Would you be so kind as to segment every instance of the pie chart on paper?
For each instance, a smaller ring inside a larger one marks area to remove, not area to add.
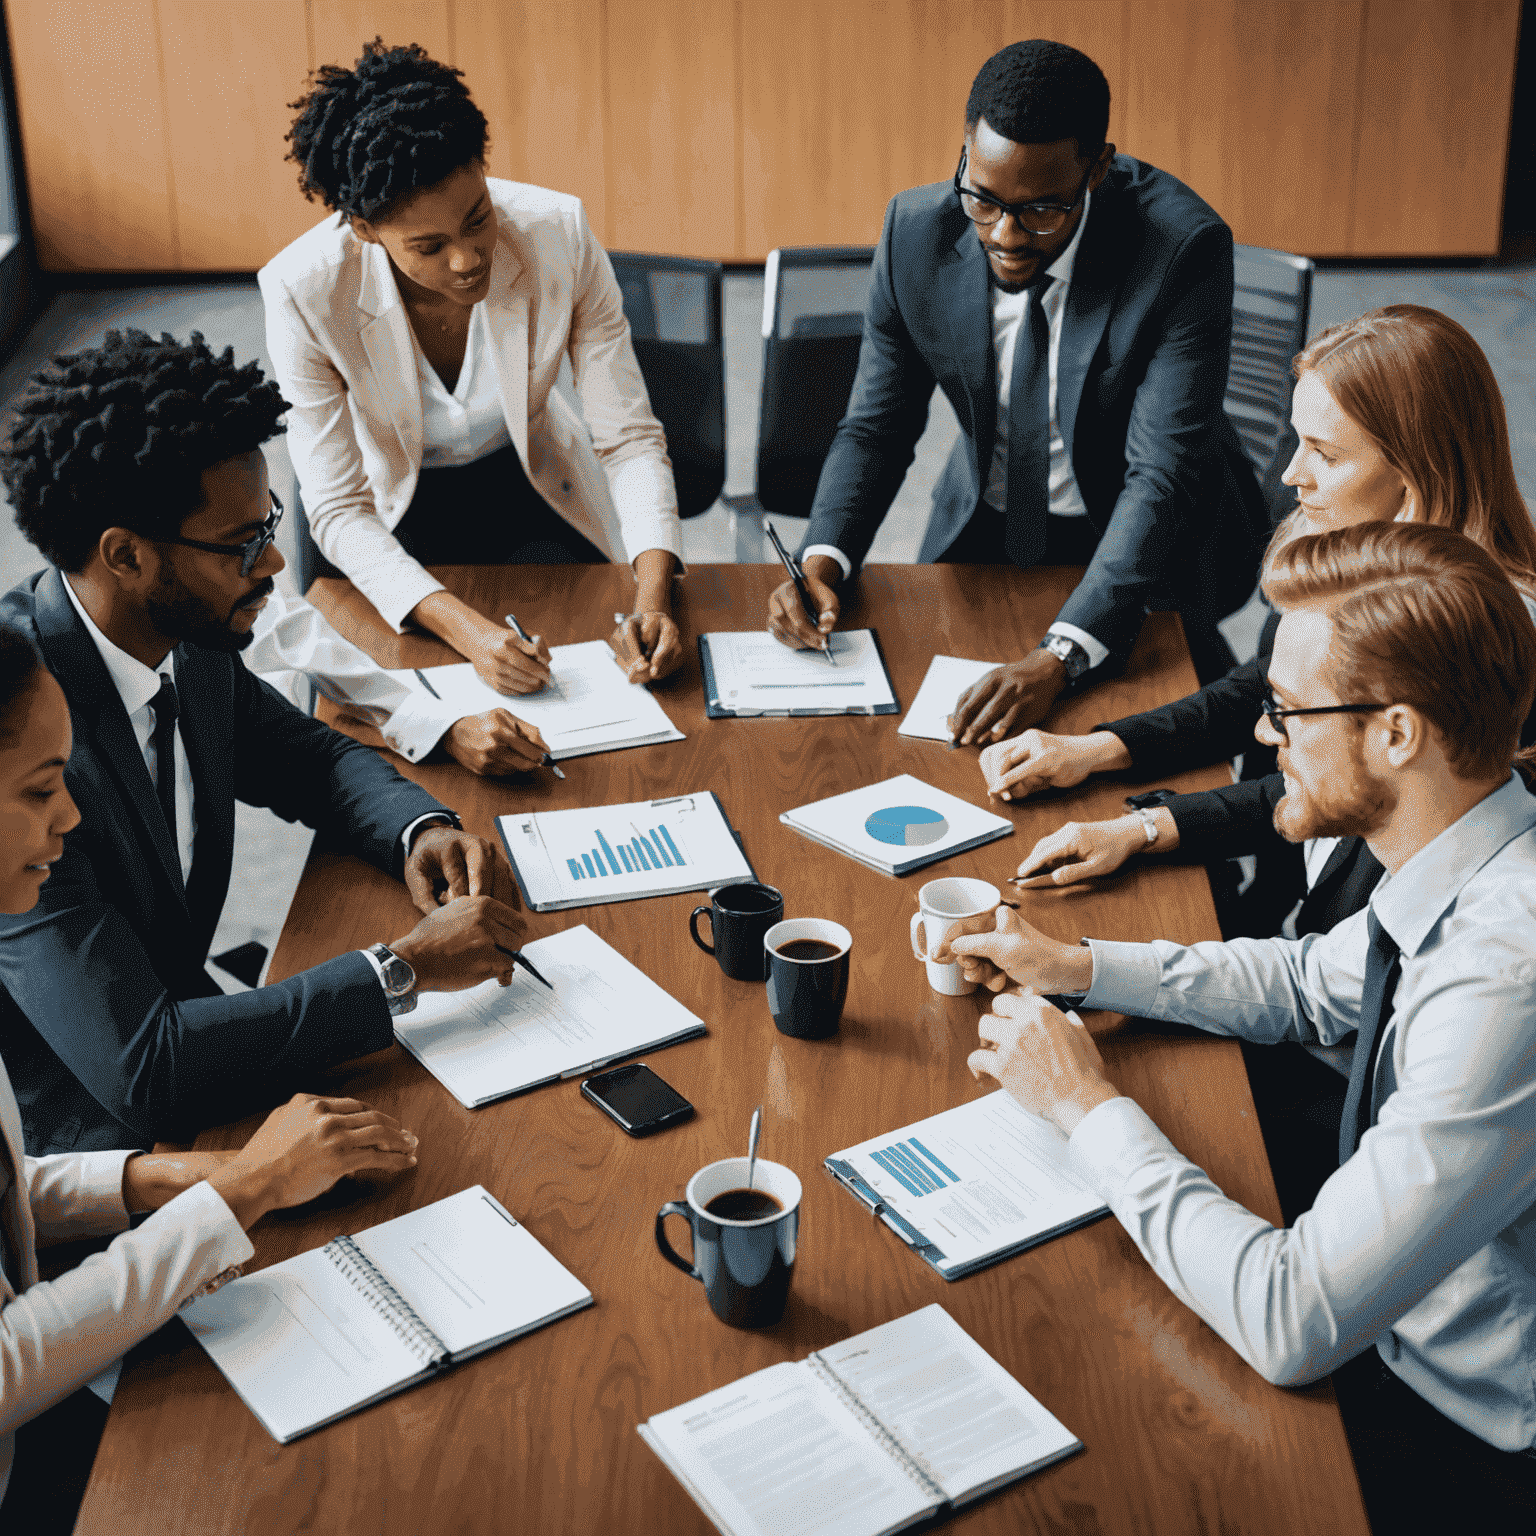
[[[905,805],[884,808],[873,812],[865,821],[865,832],[877,841],[891,845],[912,847],[932,844],[943,838],[949,831],[949,822],[942,814],[927,807]]]

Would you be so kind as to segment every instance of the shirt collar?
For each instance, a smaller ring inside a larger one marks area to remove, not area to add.
[[[63,578],[63,586],[72,604],[94,642],[118,691],[129,718],[146,706],[159,690],[162,675],[171,675],[172,665],[170,653],[162,663],[163,673],[148,667],[107,638],[94,622],[77,595],[67,574]]]
[[[1471,878],[1509,842],[1536,824],[1536,800],[1526,790],[1521,776],[1512,773],[1508,782],[1490,794],[1418,852],[1394,874],[1381,879],[1371,897],[1370,905],[1382,927],[1390,934],[1404,955],[1414,955]]]

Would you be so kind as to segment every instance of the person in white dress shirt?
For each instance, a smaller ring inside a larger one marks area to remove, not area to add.
[[[1363,836],[1386,871],[1365,909],[1324,935],[1193,944],[1057,943],[1005,909],[993,930],[955,938],[950,947],[969,974],[1000,990],[969,1064],[1067,1135],[1072,1165],[1102,1196],[1161,1279],[1241,1356],[1271,1382],[1296,1386],[1333,1374],[1374,1529],[1524,1529],[1536,1504],[1536,871],[1536,803],[1511,765],[1536,685],[1536,630],[1515,587],[1491,556],[1460,534],[1430,525],[1374,522],[1297,539],[1273,555],[1264,590],[1282,614],[1268,670],[1272,699],[1254,734],[1277,748],[1286,786],[1275,824],[1292,842],[1325,834]],[[1260,1043],[1357,1039],[1339,1131],[1340,1166],[1290,1228],[1278,1229],[1223,1194],[1107,1076],[1092,1035],[1034,992],[1080,997],[1083,1007],[1184,1023]]]
[[[633,609],[610,637],[619,663],[635,683],[655,679],[682,663],[683,652],[671,609],[682,548],[675,489],[663,431],[649,407],[616,279],[576,197],[485,176],[488,127],[456,71],[414,46],[387,49],[377,38],[350,69],[329,65],[317,71],[289,135],[303,190],[335,213],[280,252],[260,273],[270,353],[289,409],[289,442],[315,544],[398,631],[414,623],[448,641],[501,693],[529,693],[548,683],[550,654],[542,636],[525,639],[450,594],[424,567],[460,563],[628,563],[637,577]],[[566,363],[581,403],[580,416],[556,387]]]
[[[354,1100],[301,1094],[270,1115],[242,1151],[157,1155],[124,1150],[27,1157],[12,1085],[0,1061],[0,1529],[35,1536],[71,1531],[116,1375],[110,1370],[125,1351],[173,1317],[182,1303],[233,1274],[255,1254],[246,1232],[267,1211],[312,1200],[345,1175],[367,1170],[394,1174],[416,1164],[417,1138],[391,1117]],[[20,630],[0,624],[0,911],[19,915],[32,908],[80,817],[63,777],[71,751],[71,720],[64,693]],[[39,1278],[37,1243],[120,1233],[103,1252],[47,1281]],[[131,1231],[128,1217],[135,1212],[155,1213]]]

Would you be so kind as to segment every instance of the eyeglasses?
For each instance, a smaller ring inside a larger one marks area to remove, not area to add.
[[[284,507],[276,493],[268,490],[273,509],[254,536],[243,543],[235,545],[221,544],[176,537],[161,538],[153,542],[176,544],[208,552],[240,557],[240,576],[247,578],[273,541],[284,512]]]
[[[1083,198],[1095,167],[1090,166],[1070,203],[1037,202],[1014,204],[1004,203],[986,194],[964,186],[961,179],[967,167],[967,149],[963,146],[953,184],[966,217],[975,224],[986,227],[996,224],[1006,214],[1011,214],[1024,232],[1039,235],[1049,235],[1059,232]]]
[[[1289,741],[1288,731],[1284,723],[1285,717],[1360,712],[1372,712],[1391,707],[1381,703],[1350,703],[1307,708],[1281,709],[1272,692],[1267,691],[1261,711],[1283,743]]]

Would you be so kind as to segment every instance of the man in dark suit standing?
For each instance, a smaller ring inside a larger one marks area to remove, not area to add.
[[[0,600],[0,616],[30,635],[68,698],[75,746],[64,778],[82,816],[29,913],[0,918],[0,1046],[20,1103],[28,1151],[92,1150],[180,1138],[270,1103],[323,1068],[391,1045],[392,1016],[412,1008],[417,990],[460,990],[494,974],[507,984],[520,918],[492,892],[515,898],[509,872],[487,843],[460,830],[457,816],[365,748],[295,710],[238,659],[283,558],[272,542],[282,510],[269,490],[261,444],[279,432],[286,403],[256,367],[213,355],[196,334],[187,345],[130,331],[39,371],[21,402],[0,467],[20,528],[52,564]],[[312,825],[328,840],[403,878],[424,918],[407,935],[338,957],[276,985],[226,997],[204,968],[230,882],[236,799]]]
[[[1124,661],[1149,605],[1179,609],[1202,682],[1233,664],[1216,622],[1249,598],[1270,523],[1250,467],[1223,409],[1232,328],[1232,234],[1213,210],[1180,182],[1107,144],[1109,84],[1082,52],[1038,39],[1010,45],[984,64],[969,93],[964,147],[953,182],[912,189],[892,199],[874,261],[859,368],[847,411],[820,477],[802,558],[820,624],[809,622],[791,583],[771,597],[768,628],[785,644],[818,647],[838,617],[837,585],[853,576],[902,481],[924,427],[935,382],[947,394],[962,432],[940,481],[919,561],[1088,565],[1039,649],[996,669],[960,696],[950,723],[959,741],[985,743],[1022,730],[1044,715],[1063,688]]]

